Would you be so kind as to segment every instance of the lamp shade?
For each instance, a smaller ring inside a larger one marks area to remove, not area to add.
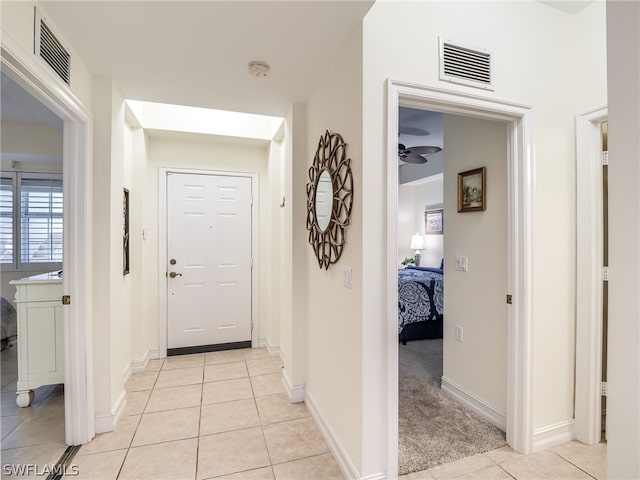
[[[410,249],[415,250],[421,250],[425,248],[424,236],[420,234],[416,233],[418,234],[412,235]]]

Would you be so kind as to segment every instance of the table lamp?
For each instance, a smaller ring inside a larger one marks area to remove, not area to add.
[[[410,249],[415,250],[415,266],[420,266],[420,259],[421,257],[420,250],[423,250],[425,247],[424,236],[418,233],[412,236],[410,247]]]

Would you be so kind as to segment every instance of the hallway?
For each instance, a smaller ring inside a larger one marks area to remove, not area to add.
[[[151,360],[145,372],[133,374],[127,384],[127,405],[116,432],[98,434],[92,442],[83,446],[70,463],[79,474],[70,478],[109,480],[175,479],[314,480],[328,480],[344,478],[304,404],[290,404],[282,383],[280,358],[268,356],[266,349],[245,349]],[[401,477],[405,480],[426,480],[475,479],[490,480],[537,479],[542,480],[589,479],[606,480],[606,444],[590,446],[574,441],[525,457],[506,447]],[[11,352],[3,353],[3,384],[2,399],[3,423],[2,464],[54,464],[66,446],[61,442],[64,426],[62,385],[40,388],[32,407],[20,410],[15,404],[15,379],[12,374]],[[16,428],[10,428],[17,414],[26,418]]]
[[[342,475],[304,404],[290,404],[282,383],[281,360],[277,357],[269,357],[265,349],[245,349],[175,357],[150,361],[145,372],[133,374],[127,383],[127,406],[116,432],[97,435],[91,443],[82,447],[71,463],[78,464],[79,478],[110,479],[208,479],[213,477],[252,479],[299,479],[304,478],[343,479]]]

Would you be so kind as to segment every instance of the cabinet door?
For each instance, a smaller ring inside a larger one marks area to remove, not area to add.
[[[51,302],[33,303],[27,304],[26,313],[26,321],[28,344],[27,348],[28,354],[28,375],[52,373],[63,370],[64,359],[63,338],[64,333],[63,326],[63,310],[61,305]]]

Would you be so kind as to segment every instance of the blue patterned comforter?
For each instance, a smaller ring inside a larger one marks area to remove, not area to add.
[[[439,269],[418,267],[408,267],[398,271],[398,300],[399,322],[399,332],[401,332],[404,326],[410,323],[422,321],[443,319],[443,271]]]

